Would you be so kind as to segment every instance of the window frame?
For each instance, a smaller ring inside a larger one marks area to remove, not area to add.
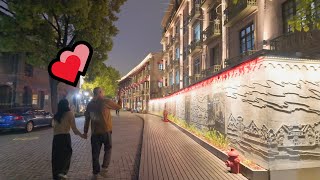
[[[240,54],[244,53],[251,50],[254,50],[255,46],[255,27],[254,22],[252,22],[250,23],[240,30],[239,34],[240,46]],[[252,47],[248,48],[248,42],[251,42],[250,45]],[[250,31],[248,33],[247,30],[249,27],[250,29]],[[245,44],[243,44],[243,39],[245,42]],[[243,45],[245,45],[244,49],[243,46]],[[244,31],[244,35],[242,35],[243,33]],[[249,38],[250,36],[250,40]]]

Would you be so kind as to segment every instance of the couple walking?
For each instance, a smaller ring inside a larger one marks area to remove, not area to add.
[[[58,112],[54,116],[54,135],[52,149],[52,167],[53,179],[57,180],[60,179],[66,179],[70,164],[72,152],[70,132],[71,128],[75,134],[87,140],[88,135],[87,135],[89,127],[91,121],[91,136],[92,156],[93,174],[95,178],[100,172],[100,168],[99,157],[102,144],[104,144],[104,157],[102,165],[102,169],[107,169],[110,162],[111,154],[112,140],[111,142],[112,127],[112,123],[110,111],[111,109],[115,110],[119,110],[121,107],[121,100],[119,100],[117,104],[110,100],[104,98],[103,92],[100,87],[96,87],[93,91],[94,97],[89,103],[85,112],[85,119],[84,132],[82,135],[76,126],[74,114],[70,110],[68,101],[65,99],[61,100],[58,105]]]

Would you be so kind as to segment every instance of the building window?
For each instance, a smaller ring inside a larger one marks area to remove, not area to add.
[[[200,63],[200,59],[198,58],[199,59],[195,59],[194,64],[194,74],[200,74],[201,68]]]
[[[210,58],[209,67],[211,67],[215,65],[216,65],[220,64],[218,62],[218,49],[216,46],[215,48],[211,48],[210,53]]]
[[[38,95],[37,94],[33,94],[32,99],[32,103],[33,105],[37,105],[38,103]]]
[[[180,81],[179,70],[176,70],[175,80],[175,84],[179,84]]]
[[[188,19],[187,15],[184,16],[183,27],[183,34],[186,34],[188,31]]]
[[[186,45],[183,49],[183,60],[186,60],[187,59],[188,49]]]
[[[294,0],[289,0],[284,3],[283,3],[282,7],[283,23],[283,28],[284,33],[286,33],[293,32],[294,28],[290,25],[289,26],[289,22],[296,14],[296,1]]]
[[[194,36],[194,41],[197,42],[200,40],[201,36],[201,32],[199,31],[201,31],[200,22],[199,22],[194,26],[193,30],[194,30],[193,34],[194,32],[193,36],[194,34],[193,38]]]
[[[160,82],[158,82],[158,87],[162,88],[161,87],[163,86],[163,82],[158,81]]]
[[[175,58],[178,60],[180,57],[180,48],[176,48],[175,54]]]
[[[179,38],[180,26],[179,19],[178,22],[175,27],[175,30],[176,38]]]
[[[172,86],[173,84],[173,76],[171,72],[169,75],[169,85]]]
[[[255,49],[254,48],[254,24],[250,24],[250,25],[245,27],[245,28],[240,31],[240,53],[243,53],[247,51]]]
[[[13,99],[12,98],[13,93],[12,95],[13,90],[12,87],[5,85],[1,85],[0,88],[0,107],[9,107],[11,104]]]
[[[33,66],[29,64],[26,63],[25,66],[25,76],[29,77],[33,77]]]
[[[163,69],[163,64],[161,63],[158,64],[158,68],[161,72]]]
[[[187,73],[186,76],[185,74],[183,81],[184,79],[184,87],[187,87],[189,84],[189,77]]]

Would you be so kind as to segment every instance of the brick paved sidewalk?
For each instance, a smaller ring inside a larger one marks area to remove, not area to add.
[[[140,180],[164,180],[169,179],[180,180],[192,180],[196,179],[213,180],[245,180],[246,178],[240,174],[237,175],[229,173],[224,163],[205,149],[171,124],[163,122],[159,117],[151,115],[139,115],[144,118],[144,130],[139,177]]]
[[[51,153],[53,133],[51,128],[40,128],[31,133],[26,134],[17,132],[3,133],[0,134],[0,180],[45,180],[52,179],[51,170]],[[112,157],[107,176],[109,178],[98,178],[101,179],[138,179],[138,173],[139,161],[136,161],[137,153],[141,153],[138,150],[138,146],[140,142],[143,124],[143,120],[142,120],[136,116],[126,112],[120,112],[120,117],[115,116],[115,112],[112,112],[114,116],[113,121],[113,131],[112,138],[113,142]],[[91,150],[90,139],[85,140],[75,135],[71,131],[72,137],[72,141],[73,153],[71,165],[68,175],[70,180],[86,180],[91,179],[92,170],[91,159]],[[84,117],[81,118],[77,118],[76,123],[81,132],[83,132]],[[102,152],[100,158],[102,161]]]

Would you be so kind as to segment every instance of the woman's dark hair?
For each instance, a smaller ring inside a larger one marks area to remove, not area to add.
[[[65,112],[66,112],[70,111],[69,104],[68,100],[67,99],[63,99],[59,101],[58,106],[58,110],[56,114],[54,115],[54,119],[60,123],[61,123],[61,120]]]

